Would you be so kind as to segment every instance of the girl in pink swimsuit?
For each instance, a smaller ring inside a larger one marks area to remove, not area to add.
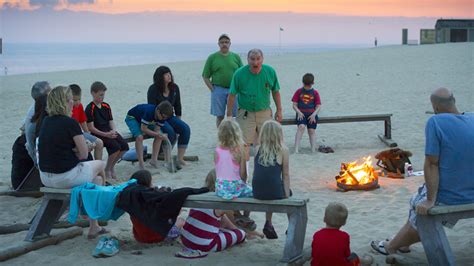
[[[225,199],[231,199],[239,197],[252,197],[252,188],[246,183],[247,179],[246,166],[246,157],[241,129],[237,123],[231,120],[225,120],[220,125],[218,129],[218,145],[215,150],[214,157],[216,176],[216,194]]]

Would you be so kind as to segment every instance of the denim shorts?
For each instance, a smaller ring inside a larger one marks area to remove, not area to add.
[[[141,135],[144,135],[142,131],[141,130],[141,123],[134,118],[134,117],[126,115],[125,122],[127,125],[134,138],[135,138]],[[149,129],[153,130],[155,129],[155,125],[148,125],[148,127]]]
[[[96,137],[91,134],[87,132],[83,132],[84,138],[92,143],[95,143],[97,139],[97,137]]]
[[[317,115],[315,117],[316,123],[310,123],[309,118],[309,116],[313,113],[305,113],[304,111],[304,118],[302,120],[298,120],[298,116],[296,114],[296,122],[298,126],[302,124],[307,125],[305,126],[309,129],[316,129],[318,120],[319,119]]]
[[[213,85],[213,89],[211,93],[211,103],[210,114],[216,116],[225,116],[226,114],[226,110],[228,94],[229,94],[229,89],[217,85]],[[237,101],[237,97],[234,103],[233,113],[233,117],[236,117],[237,113],[237,108],[238,104]]]
[[[409,217],[408,219],[411,226],[415,229],[417,229],[416,222],[417,219],[416,206],[423,201],[427,199],[427,191],[426,184],[422,184],[418,189],[417,193],[414,194],[410,200],[410,206]],[[457,220],[451,220],[453,219],[446,218],[446,220],[443,220],[442,223],[445,227],[452,228],[456,224]],[[439,203],[435,203],[435,207],[437,205],[443,205],[445,204]]]

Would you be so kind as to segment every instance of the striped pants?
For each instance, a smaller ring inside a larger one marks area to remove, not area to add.
[[[227,229],[223,229],[221,228],[219,232],[216,236],[212,242],[215,246],[211,247],[210,251],[214,251],[216,252],[221,251],[232,246],[240,243],[244,241],[246,235],[244,231],[240,229],[235,229],[231,230]]]

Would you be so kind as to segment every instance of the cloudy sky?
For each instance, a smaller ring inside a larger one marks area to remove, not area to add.
[[[0,0],[0,36],[7,42],[181,42],[213,42],[217,35],[223,32],[231,34],[234,42],[251,43],[275,43],[280,33],[283,43],[371,43],[376,36],[381,44],[399,43],[401,39],[401,28],[409,28],[409,39],[419,39],[419,28],[433,28],[437,18],[474,18],[474,1],[470,0],[295,0],[288,1],[276,0],[151,0]],[[279,32],[281,26],[285,31]]]

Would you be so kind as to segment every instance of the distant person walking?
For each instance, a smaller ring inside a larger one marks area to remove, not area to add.
[[[377,47],[378,41],[377,43],[377,38],[375,38],[374,42],[374,46]]]
[[[230,38],[226,33],[219,36],[218,41],[219,51],[212,54],[207,58],[202,74],[203,79],[206,85],[211,92],[211,103],[210,114],[216,116],[216,126],[218,128],[225,115],[230,84],[235,71],[243,65],[239,55],[230,51],[231,42]],[[229,108],[231,108],[233,116],[235,117],[237,113],[237,104],[235,104]]]

